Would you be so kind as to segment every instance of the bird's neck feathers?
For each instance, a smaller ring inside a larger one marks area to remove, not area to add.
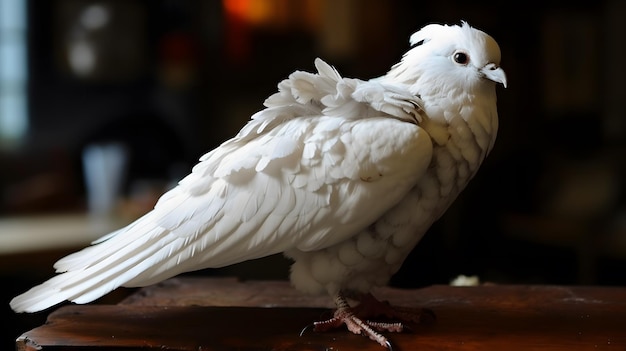
[[[419,97],[423,102],[423,107],[429,119],[447,124],[452,116],[458,116],[466,120],[473,119],[487,119],[486,124],[497,125],[496,98],[496,85],[493,81],[483,78],[477,70],[452,64],[451,57],[456,45],[436,43],[428,40],[422,42],[423,36],[432,35],[431,30],[440,30],[440,26],[427,27],[410,38],[415,46],[405,54],[400,62],[393,66],[386,75],[382,76],[380,80],[403,85],[414,95]],[[467,24],[454,30],[460,31],[468,31],[473,30]],[[475,31],[466,33],[466,35],[475,35]],[[448,34],[445,30],[444,35]]]
[[[497,134],[498,120],[496,102],[496,83],[476,76],[472,70],[457,70],[444,62],[450,58],[442,55],[434,55],[430,52],[416,47],[405,54],[401,62],[393,66],[385,76],[380,77],[380,80],[404,85],[413,94],[422,100],[425,117],[428,121],[421,126],[437,139],[437,134],[442,138],[441,143],[445,143],[448,138],[446,130],[454,118],[461,118],[469,125],[482,125],[486,133],[483,137],[487,137],[490,150]]]
[[[496,84],[485,79],[478,79],[460,74],[441,65],[440,59],[423,60],[417,55],[413,56],[409,53],[385,75],[380,79],[405,85],[410,92],[421,99],[424,104],[424,110],[431,119],[441,119],[446,112],[457,113],[464,110],[467,106],[474,106],[474,110],[482,110],[487,114],[491,115],[493,111],[486,111],[496,108]],[[460,113],[464,119],[472,117]]]

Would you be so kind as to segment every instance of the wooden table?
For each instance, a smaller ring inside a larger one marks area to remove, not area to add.
[[[384,350],[381,346],[364,337],[354,335],[343,329],[325,333],[307,332],[299,336],[300,331],[313,321],[329,317],[332,305],[328,297],[307,297],[293,290],[286,281],[256,281],[242,282],[229,278],[199,278],[187,277],[173,279],[140,290],[116,305],[66,305],[51,313],[46,324],[24,333],[16,340],[18,350],[241,350]],[[375,290],[376,296],[397,305],[430,308],[438,318],[433,324],[411,326],[412,332],[388,335],[396,350],[626,350],[626,287],[484,285],[476,287],[456,287],[437,285],[421,289],[405,290],[386,288]]]

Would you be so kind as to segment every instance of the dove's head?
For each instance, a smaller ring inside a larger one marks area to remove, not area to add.
[[[446,25],[432,24],[426,26],[411,36],[410,41],[414,47],[404,55],[403,60],[391,69],[386,78],[412,86],[410,90],[416,94],[449,94],[460,89],[466,92],[495,91],[495,83],[507,84],[505,73],[499,66],[501,55],[499,47],[495,40],[487,34],[463,22],[461,26],[456,25],[450,26]]]

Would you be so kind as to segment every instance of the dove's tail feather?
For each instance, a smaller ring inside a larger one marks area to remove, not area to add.
[[[164,228],[155,224],[165,219],[157,217],[168,211],[150,213],[125,228],[104,237],[93,245],[59,260],[55,265],[56,272],[63,273],[16,297],[10,302],[11,308],[17,312],[34,312],[42,310],[67,300],[79,303],[91,302],[121,286],[145,286],[186,271],[198,269],[183,258],[194,255],[192,245],[186,245],[193,240],[203,241],[196,236],[190,236],[186,241],[175,235],[167,235]],[[247,141],[297,116],[321,114],[320,102],[325,96],[337,94],[337,85],[343,80],[336,70],[318,58],[315,62],[318,74],[297,71],[279,85],[279,92],[271,96],[266,102],[268,109],[258,112],[238,135],[239,140]],[[217,250],[212,250],[213,255],[205,261],[221,266],[233,259],[224,256],[225,249],[220,256]],[[166,195],[155,208],[177,206],[185,197],[176,197],[174,205],[162,205],[173,197]],[[209,158],[214,154],[209,152],[201,161]],[[165,228],[178,227],[181,223],[176,223]],[[200,243],[198,247],[206,247],[207,243]]]
[[[97,299],[117,288],[130,282],[139,285],[143,282],[137,279],[146,269],[154,264],[159,251],[167,247],[172,236],[162,235],[164,230],[153,224],[150,218],[145,217],[110,236],[106,240],[65,257],[57,262],[55,267],[60,274],[16,297],[10,303],[11,308],[17,312],[37,312],[53,306],[66,300],[78,303],[87,303]]]

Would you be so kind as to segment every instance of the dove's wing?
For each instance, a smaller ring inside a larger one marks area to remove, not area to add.
[[[256,114],[237,136],[202,157],[191,173],[175,188],[163,195],[153,210],[127,227],[109,235],[94,245],[60,260],[55,267],[61,274],[11,301],[12,308],[19,311],[37,311],[66,300],[82,303],[91,301],[120,286],[141,286],[148,285],[187,271],[228,265],[281,252],[295,247],[304,251],[324,248],[344,240],[372,223],[383,213],[398,202],[428,168],[433,147],[429,135],[416,124],[418,113],[415,98],[399,89],[385,87],[377,83],[341,78],[333,68],[318,60],[319,75],[297,71],[279,85],[279,92],[266,101],[266,109]]]

